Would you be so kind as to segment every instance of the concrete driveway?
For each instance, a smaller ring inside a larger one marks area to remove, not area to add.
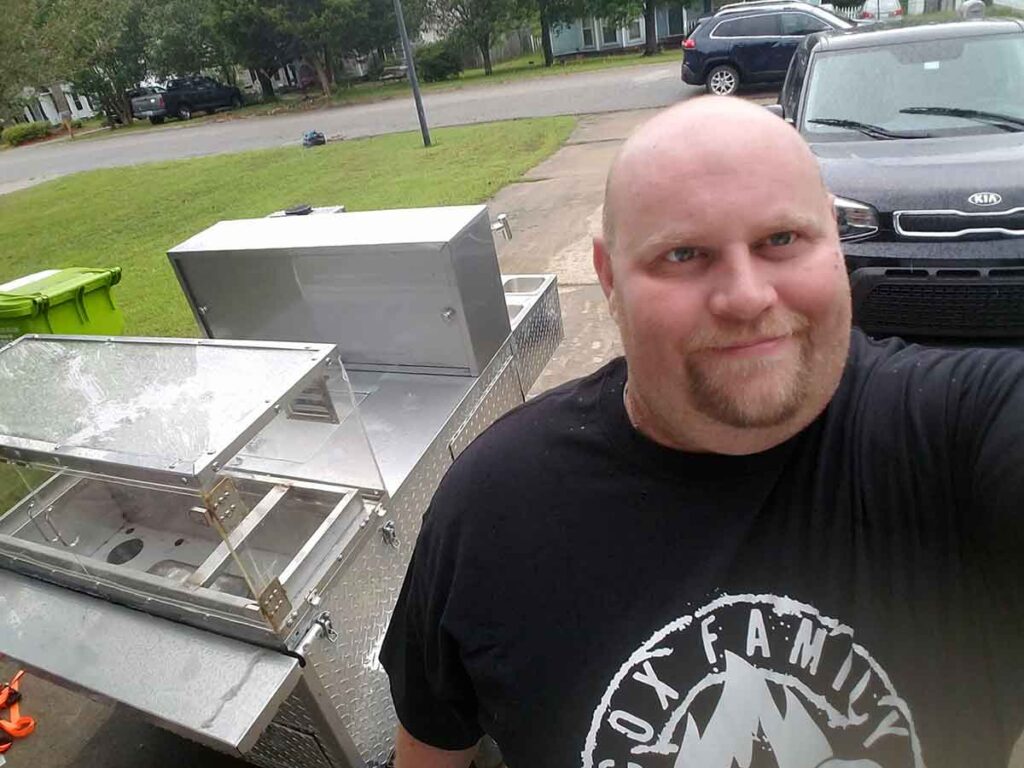
[[[0,152],[0,194],[63,175],[91,169],[298,144],[304,132],[315,128],[330,137],[358,137],[419,129],[411,94],[410,98],[284,115],[220,121],[196,126],[172,122],[163,128],[75,142],[46,143]],[[608,112],[668,105],[703,91],[680,82],[678,63],[626,67],[578,74],[541,77],[501,85],[473,87],[425,95],[425,108],[430,126],[447,126],[527,117]]]

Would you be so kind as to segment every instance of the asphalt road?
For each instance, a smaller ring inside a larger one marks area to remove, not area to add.
[[[315,128],[330,137],[357,137],[418,129],[412,94],[408,98],[294,114],[224,121],[192,126],[171,123],[160,129],[77,142],[50,143],[25,147],[0,153],[0,194],[68,174],[85,170],[297,144],[304,132]],[[702,91],[680,82],[678,62],[660,65],[647,65],[576,74],[536,78],[502,85],[473,87],[429,94],[425,97],[425,108],[430,126],[447,126],[526,117],[596,113],[666,106]]]

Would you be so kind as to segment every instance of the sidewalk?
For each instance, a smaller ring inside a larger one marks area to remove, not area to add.
[[[592,236],[600,232],[604,181],[611,161],[625,137],[659,110],[652,109],[582,116],[576,130],[562,149],[530,171],[522,181],[505,187],[489,203],[491,214],[508,213],[514,236],[510,242],[498,241],[499,262],[503,273],[554,272],[558,277],[565,338],[532,390],[533,396],[565,381],[588,374],[622,352],[618,331],[606,309],[606,302],[592,265]]]

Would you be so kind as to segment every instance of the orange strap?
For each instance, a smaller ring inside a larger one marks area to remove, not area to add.
[[[0,729],[9,736],[14,739],[26,737],[33,732],[36,724],[34,718],[20,715],[20,703],[16,701],[9,706],[10,714],[10,720],[0,719]],[[18,692],[21,679],[24,675],[24,670],[20,670],[12,679],[9,685],[5,686],[3,691],[0,695],[0,709],[6,708],[5,703],[10,698],[10,691]],[[4,752],[11,745],[7,744],[2,748]]]

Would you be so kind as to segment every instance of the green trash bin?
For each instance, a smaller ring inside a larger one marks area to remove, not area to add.
[[[124,329],[124,318],[112,299],[111,288],[121,280],[121,268],[116,267],[108,269],[71,268],[40,272],[0,285],[0,345],[25,334],[32,333],[51,334],[121,335]]]

